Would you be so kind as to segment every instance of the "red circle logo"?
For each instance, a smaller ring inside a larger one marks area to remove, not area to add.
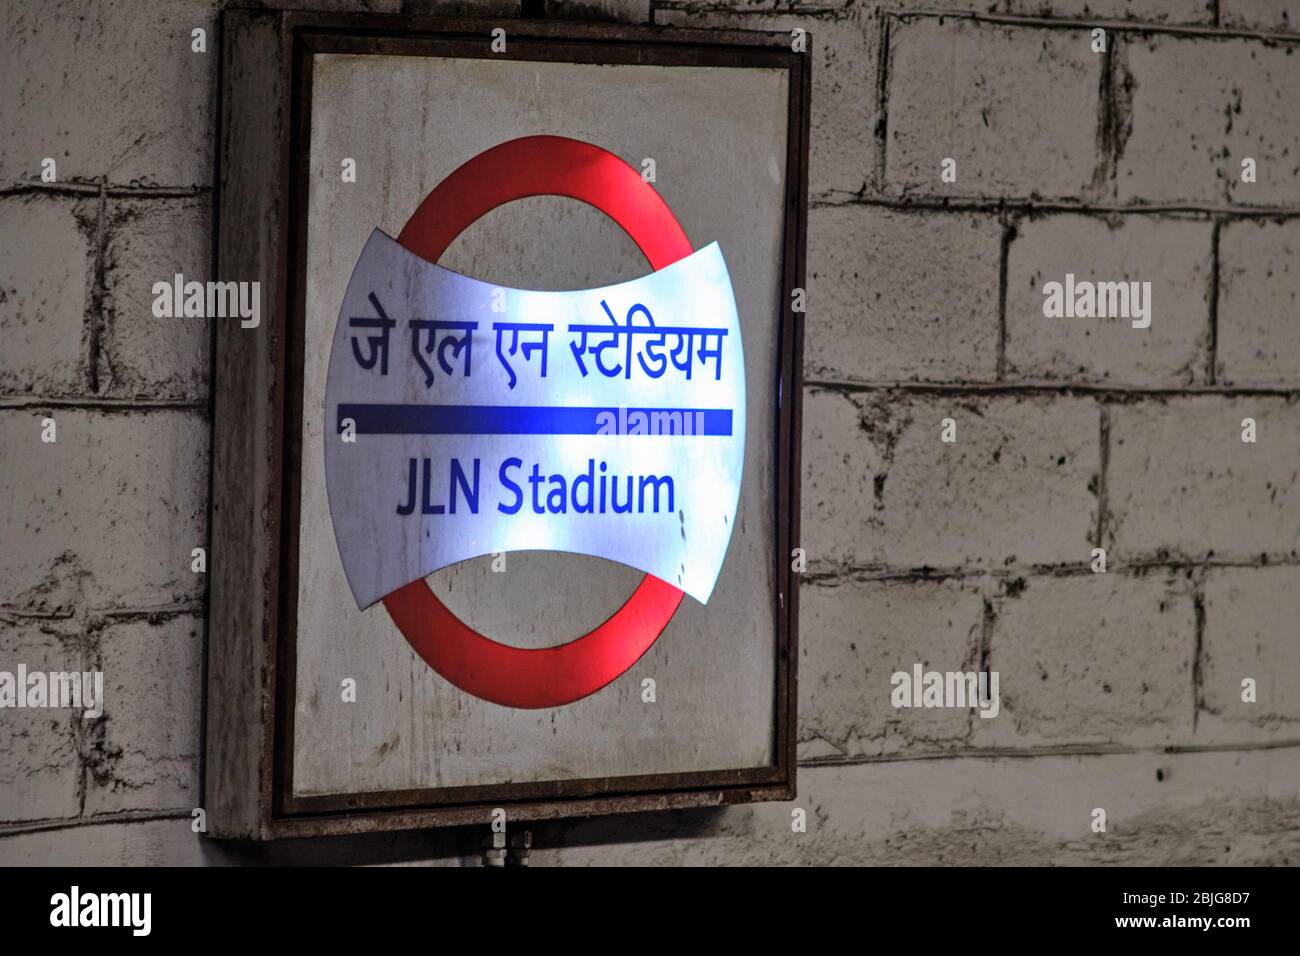
[[[436,597],[422,578],[385,595],[382,602],[396,626],[419,656],[448,681],[476,697],[514,708],[543,708],[567,704],[593,694],[626,672],[650,647],[667,626],[684,596],[682,591],[648,574],[623,606],[593,631],[561,645],[539,649],[517,648],[491,639],[464,623]],[[604,149],[570,138],[541,135],[512,140],[488,149],[460,166],[429,193],[398,235],[398,242],[410,252],[434,264],[462,231],[492,209],[511,201],[538,195],[563,196],[583,201],[605,213],[626,231],[656,271],[693,253],[689,240],[664,200],[632,166]]]

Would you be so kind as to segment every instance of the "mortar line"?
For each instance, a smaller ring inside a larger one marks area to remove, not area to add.
[[[888,123],[888,75],[892,14],[882,10],[879,14],[879,45],[876,82],[877,108],[874,133],[876,144],[875,179],[875,189],[880,190],[885,184]]]
[[[176,809],[155,811],[144,810],[108,811],[81,817],[30,821],[0,824],[0,838],[26,834],[84,827],[118,824],[131,824],[192,817],[192,809]]]
[[[991,599],[986,594],[983,599],[980,637],[978,647],[978,672],[989,673],[991,657],[991,643],[994,626],[997,616]]]
[[[85,396],[56,396],[10,395],[0,397],[0,410],[21,409],[67,408],[77,410],[113,412],[172,410],[204,411],[206,415],[209,402],[191,399],[139,399]]]
[[[989,673],[989,664],[992,634],[995,616],[991,599],[987,593],[981,595],[982,604],[979,634],[974,646],[974,670],[977,675],[985,675]],[[964,739],[971,740],[978,719],[973,707],[966,715],[966,725]],[[962,668],[966,669],[967,665],[963,662]]]
[[[740,17],[748,16],[759,17],[802,15],[810,16],[842,14],[853,8],[852,0],[844,2],[808,3],[795,6],[796,0],[776,0],[772,8],[740,9],[722,2],[703,0],[652,0],[652,6],[669,11],[692,13],[722,13]]]
[[[1010,246],[1016,234],[1016,228],[1003,212],[1001,216],[1002,226],[1000,241],[998,291],[998,323],[995,368],[995,376],[997,383],[1005,382],[1007,366],[1007,308]]]
[[[1194,583],[1193,601],[1194,615],[1194,644],[1191,674],[1192,690],[1192,734],[1196,732],[1200,713],[1203,706],[1202,657],[1206,619],[1203,580],[1196,579]]]
[[[1107,36],[1100,72],[1099,88],[1098,145],[1099,158],[1093,184],[1098,196],[1108,196],[1111,191],[1107,189],[1107,184],[1114,184],[1118,165],[1115,130],[1114,75],[1114,39]]]
[[[1026,15],[987,13],[965,10],[950,10],[932,9],[911,11],[894,14],[896,19],[905,22],[915,19],[962,19],[1005,26],[1014,26],[1069,31],[1091,30],[1100,27],[1110,32],[1129,33],[1140,35],[1163,34],[1214,39],[1251,39],[1271,43],[1300,43],[1300,34],[1291,34],[1241,28],[1226,28],[1213,24],[1167,24],[1128,20],[1060,18]]]
[[[90,723],[81,718],[74,712],[72,717],[78,767],[77,786],[78,819],[85,816],[90,770],[87,756],[91,743],[90,736],[96,728]],[[91,632],[89,628],[83,626],[74,637],[78,647],[80,667],[84,671],[102,670],[100,656],[91,653],[91,641],[97,639],[90,636]]]
[[[38,608],[28,608],[12,605],[2,604],[0,608],[0,617],[8,616],[15,619],[32,620],[60,621],[73,619],[75,615],[71,610],[49,610]]]
[[[97,196],[101,191],[101,183],[80,183],[76,182],[48,183],[38,181],[14,180],[0,187],[0,197],[38,193],[74,196]],[[104,188],[110,198],[160,199],[191,198],[202,196],[210,192],[210,187],[203,186],[191,187],[153,187],[108,184]]]
[[[121,622],[123,621],[162,620],[188,616],[201,616],[205,609],[203,603],[165,605],[144,607],[103,608],[87,608],[88,615],[94,620]]]
[[[99,721],[83,721],[79,729],[81,742],[84,746],[79,747],[79,756],[82,766],[82,781],[79,816],[85,816],[85,805],[93,773],[88,757],[95,747],[94,734],[97,729],[104,733],[104,725]],[[96,627],[86,627],[84,631],[84,653],[89,658],[87,670],[104,672],[104,654],[102,644],[102,632]]]
[[[103,313],[103,304],[105,293],[105,264],[107,198],[105,177],[101,177],[98,198],[95,240],[95,253],[89,315],[88,366],[88,386],[92,393],[99,393],[99,361],[104,320]]]
[[[1221,260],[1220,253],[1221,219],[1215,218],[1211,233],[1211,260],[1208,316],[1209,320],[1206,376],[1207,384],[1212,386],[1217,383],[1217,364],[1220,276]]]
[[[1034,759],[1046,757],[1095,757],[1149,754],[1160,755],[1187,755],[1261,751],[1300,748],[1300,740],[1283,740],[1209,744],[1185,744],[1145,746],[1116,744],[1072,744],[1044,746],[970,748],[884,755],[834,756],[807,758],[798,761],[798,766],[807,768],[957,759]]]
[[[854,5],[853,0],[845,0],[839,3],[832,2],[818,3],[800,3],[800,0],[777,0],[771,13],[786,16],[824,16],[835,17],[851,10]],[[725,6],[720,9],[733,13],[741,12],[733,6]],[[757,15],[762,15],[762,11],[754,11]]]
[[[1019,397],[1043,395],[1108,398],[1116,405],[1148,398],[1191,398],[1196,397],[1247,398],[1274,397],[1293,401],[1300,398],[1300,387],[1248,386],[1128,387],[1109,385],[1026,382],[911,382],[889,381],[870,382],[810,377],[804,379],[804,387],[849,394],[876,392],[897,392],[909,394],[943,396],[953,394],[986,395],[992,397]]]
[[[878,582],[939,583],[951,580],[971,580],[987,578],[997,581],[1026,577],[1088,577],[1093,574],[1090,562],[1002,566],[985,568],[959,566],[939,567],[929,566],[907,567],[844,564],[829,570],[812,570],[801,575],[804,583],[811,586],[836,585],[846,582]],[[1231,569],[1258,569],[1268,567],[1300,567],[1300,557],[1290,556],[1267,555],[1248,559],[1200,559],[1140,558],[1117,564],[1109,563],[1107,573],[1123,575],[1142,575],[1162,571],[1171,573]]]
[[[1103,401],[1099,403],[1099,468],[1097,498],[1097,518],[1095,548],[1105,549],[1104,539],[1108,509],[1108,479],[1110,452],[1110,434],[1111,426],[1109,405]]]
[[[1040,199],[1020,197],[1006,197],[991,199],[986,197],[925,194],[911,194],[895,196],[855,194],[831,191],[810,199],[810,208],[880,207],[903,211],[930,212],[978,212],[999,213],[1010,211],[1031,215],[1057,212],[1101,216],[1126,215],[1183,215],[1200,219],[1208,219],[1219,216],[1270,218],[1284,221],[1300,217],[1300,206],[1251,206],[1239,204],[1195,203],[1182,202],[1138,203],[1101,202],[1063,199]]]
[[[71,718],[74,722],[74,732],[79,770],[77,777],[77,802],[78,806],[77,815],[78,819],[84,818],[85,814],[88,785],[87,779],[89,772],[86,754],[85,725],[87,721],[79,719],[74,713]]]

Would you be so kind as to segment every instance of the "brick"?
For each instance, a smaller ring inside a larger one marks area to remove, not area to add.
[[[93,284],[95,204],[45,196],[16,196],[0,199],[0,233],[15,240],[0,244],[0,329],[4,337],[4,348],[0,350],[0,393],[63,395],[82,393],[86,388],[87,325],[84,318]]]
[[[117,412],[106,414],[68,408],[0,410],[0,456],[5,462],[3,492],[0,496],[0,566],[0,604],[41,609],[70,587],[91,606],[149,607],[199,599],[204,590],[203,576],[190,572],[191,549],[206,544],[208,426],[201,415],[187,411]],[[57,424],[57,443],[45,444],[40,441],[41,419],[52,414]]]
[[[875,393],[850,395],[814,389],[804,393],[803,426],[802,542],[813,570],[832,570],[840,565],[901,567],[998,567],[1014,564],[1076,563],[1087,560],[1096,516],[1095,488],[1099,471],[1099,412],[1089,399],[1032,397],[942,398]],[[947,416],[957,421],[956,443],[941,443],[941,422]]]
[[[1291,45],[1271,46],[1249,39],[1191,39],[1152,34],[1127,36],[1117,47],[1125,75],[1116,86],[1128,90],[1127,134],[1117,163],[1118,196],[1121,201],[1237,202],[1260,205],[1293,205],[1300,200],[1300,152],[1295,145],[1300,127],[1293,105],[1300,96],[1300,62]],[[1249,185],[1240,181],[1242,158],[1256,159],[1258,182]]]
[[[1029,16],[1051,16],[1095,21],[1114,20],[1129,20],[1146,23],[1187,24],[1212,24],[1214,0],[1000,0],[997,12]]]
[[[886,182],[893,189],[931,194],[1067,197],[1090,193],[1100,159],[1097,141],[1102,57],[1090,51],[1088,31],[1052,30],[1002,26],[961,19],[922,18],[897,22],[891,34],[888,103]],[[957,181],[953,185],[940,182],[941,161],[950,157],[957,161]]]
[[[99,648],[105,680],[105,714],[94,724],[86,742],[87,786],[85,805],[87,814],[194,807],[198,805],[198,751],[200,735],[202,634],[200,618],[181,616],[155,623],[146,620],[115,623],[100,633]]]
[[[1133,216],[1112,222],[1080,215],[1061,215],[1022,222],[1009,249],[1006,312],[1007,378],[1015,380],[1148,387],[1177,387],[1206,383],[1208,364],[1212,225],[1208,222]],[[1151,281],[1151,326],[1135,329],[1130,318],[1048,318],[1043,315],[1044,285],[1052,280],[1064,284],[1068,272],[1080,281]]]
[[[909,381],[993,381],[997,370],[997,316],[1001,225],[990,216],[896,211],[878,207],[854,205],[812,208],[809,219],[808,258],[809,306],[805,336],[805,373],[809,378],[865,382]]]
[[[1300,683],[1300,656],[1296,652],[1296,622],[1300,620],[1300,567],[1286,566],[1255,568],[1212,568],[1206,572],[1204,586],[1205,623],[1201,661],[1202,713],[1197,735],[1218,742],[1250,740],[1294,740],[1300,725],[1300,697],[1294,691]],[[1242,679],[1249,677],[1256,681],[1256,703],[1242,701]]]
[[[1300,431],[1300,405],[1271,397],[1188,397],[1169,401],[1154,400],[1112,407],[1107,485],[1107,547],[1124,562],[1147,556],[1249,558],[1263,554],[1295,556],[1300,550],[1300,447],[1294,439]],[[1258,440],[1254,445],[1241,442],[1242,420],[1248,416],[1256,419]]]
[[[199,200],[135,201],[116,202],[110,207],[108,241],[105,258],[105,332],[100,374],[101,393],[109,396],[190,399],[206,399],[209,358],[210,325],[207,320],[183,317],[158,319],[152,315],[154,282],[171,282],[177,272],[189,280],[205,281],[210,278],[210,219],[207,199]]]
[[[224,862],[229,850],[192,832],[188,818],[112,822],[25,833],[18,833],[0,837],[0,866],[195,866]]]
[[[1229,27],[1255,29],[1285,33],[1300,32],[1300,0],[1220,0],[1220,13],[1222,26]]]
[[[919,661],[926,670],[964,670],[972,668],[977,657],[984,603],[979,587],[958,581],[856,581],[848,579],[805,582],[800,595],[799,731],[800,757],[876,755],[959,741],[969,734],[970,711],[951,709],[895,709],[891,702],[891,676],[900,670],[909,673]]]
[[[1001,712],[997,718],[976,720],[977,739],[981,745],[1039,745],[1057,743],[1118,743],[1137,746],[1162,744],[1190,739],[1194,708],[1192,673],[1196,626],[1192,585],[1185,574],[1159,571],[1137,575],[1111,572],[1063,577],[1031,576],[1010,581],[1005,596],[996,601],[988,666],[999,673]]]
[[[82,712],[61,708],[7,708],[0,712],[0,823],[73,818],[79,814],[82,771],[78,751],[78,725],[85,723]],[[61,624],[44,624],[13,618],[0,611],[0,669],[16,677],[19,663],[26,665],[28,672],[79,672],[84,669],[82,652],[74,637]]]
[[[1300,221],[1273,222],[1246,220],[1225,224],[1220,237],[1220,277],[1216,363],[1217,382],[1225,385],[1294,387],[1300,384],[1300,263]]]
[[[211,143],[215,133],[212,110],[218,52],[213,5],[205,0],[182,0],[151,9],[146,17],[138,5],[69,0],[54,3],[19,0],[5,5],[0,54],[15,82],[0,104],[0,178],[36,178],[43,156],[57,159],[59,181],[107,176],[110,182],[184,186],[211,183]],[[197,27],[207,30],[207,53],[191,52],[191,31]]]
[[[809,49],[813,56],[810,116],[809,192],[811,196],[839,193],[857,195],[864,191],[874,175],[876,149],[873,131],[876,109],[876,69],[879,21],[855,9],[837,13],[771,16],[754,13],[702,12],[656,9],[655,25],[696,29],[727,28],[788,33],[797,27],[807,30],[811,38]]]
[[[1300,859],[1300,758],[1292,749],[1233,753],[1144,753],[1041,757],[1033,760],[1000,758],[933,759],[799,768],[797,798],[792,802],[733,807],[688,821],[689,814],[639,821],[638,839],[628,842],[626,820],[599,818],[545,825],[532,853],[535,866],[858,864],[863,865],[1120,865],[1293,864]],[[1091,833],[1092,808],[1107,808],[1107,835]],[[808,832],[791,833],[791,810],[797,807],[807,811]]]

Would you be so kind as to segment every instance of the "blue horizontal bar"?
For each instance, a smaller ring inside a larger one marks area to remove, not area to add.
[[[398,404],[339,404],[337,432],[342,432],[344,419],[353,419],[357,434],[452,435],[596,435],[603,426],[598,417],[603,413],[613,413],[616,433],[621,419],[619,407],[519,406]],[[727,409],[657,408],[627,408],[626,417],[638,412],[646,414],[646,434],[672,434],[678,437],[727,436],[732,435],[732,411]],[[651,432],[651,427],[672,429]]]

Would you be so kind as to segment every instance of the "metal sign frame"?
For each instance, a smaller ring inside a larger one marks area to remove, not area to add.
[[[231,10],[222,15],[221,133],[216,214],[218,277],[262,281],[264,328],[254,331],[214,322],[213,347],[211,546],[204,798],[211,836],[265,839],[487,823],[497,806],[515,821],[791,799],[795,795],[796,683],[798,583],[789,557],[798,541],[803,317],[791,310],[793,289],[804,287],[810,80],[809,56],[791,51],[790,34],[549,22]],[[776,476],[774,566],[776,583],[774,765],[744,769],[306,797],[292,795],[293,737],[306,265],[306,222],[313,54],[340,53],[509,59],[574,63],[775,68],[788,71],[788,137],[781,272],[783,314],[779,317],[776,394],[771,396],[778,438],[770,456]],[[490,52],[491,30],[503,26],[510,37],[507,53]]]

